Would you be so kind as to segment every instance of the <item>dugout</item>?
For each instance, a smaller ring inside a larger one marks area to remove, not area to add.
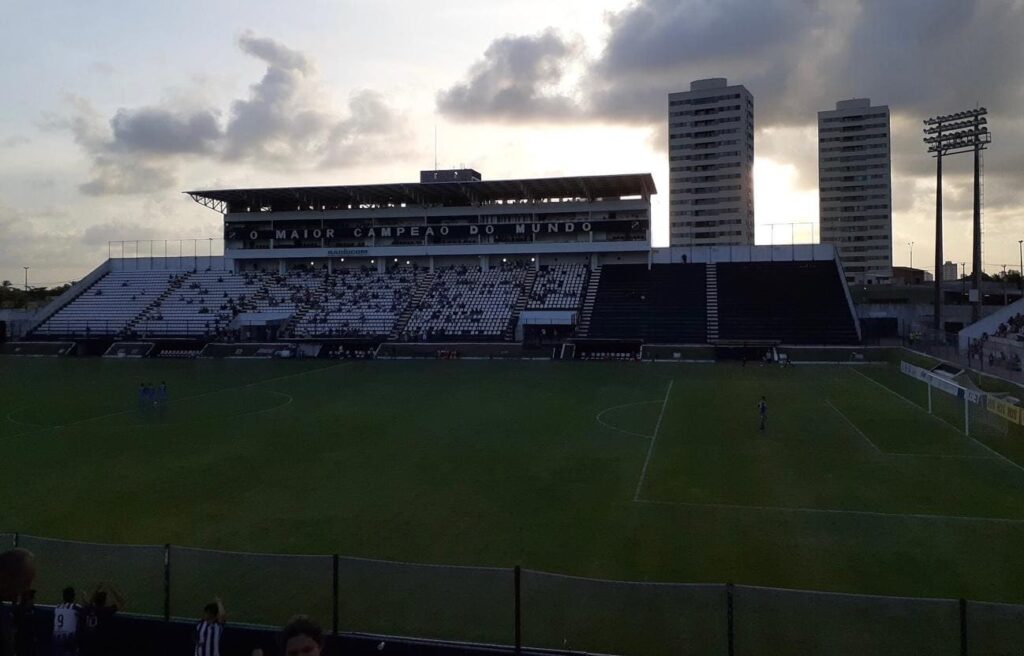
[[[714,350],[714,360],[719,361],[739,361],[758,362],[762,360],[769,351],[777,351],[781,344],[780,340],[719,340],[712,343]]]
[[[643,341],[639,339],[577,339],[572,341],[575,348],[575,359],[580,360],[640,360]]]

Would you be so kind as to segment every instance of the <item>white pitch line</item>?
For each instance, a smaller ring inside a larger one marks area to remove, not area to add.
[[[909,519],[996,523],[1014,525],[1024,525],[1024,519],[989,517],[911,513],[891,513],[872,511],[808,508],[800,507],[764,506],[733,504],[697,503],[634,499],[635,503],[685,508],[742,510],[764,512],[848,515],[870,517],[879,517],[891,519]]]
[[[884,452],[858,427],[840,410],[829,400],[826,398],[825,403],[831,408],[869,445],[876,453],[880,454]]]
[[[617,409],[636,406],[660,403],[658,400],[651,401],[642,401],[618,405],[607,408],[603,410],[595,416],[596,422],[611,430],[646,439],[652,439],[654,435],[648,434],[643,434],[619,428],[603,421],[602,417],[607,413]]]
[[[851,370],[911,405],[937,420],[945,424],[950,426],[957,432],[995,456],[997,459],[1001,460],[1024,473],[1024,467],[1010,459],[974,438],[966,434],[954,425],[938,416],[927,412],[924,408],[880,382],[866,375],[855,369]]]
[[[659,432],[663,417],[674,381],[674,379],[669,382],[655,428],[654,433],[651,439],[638,483],[634,495],[634,502],[639,499],[640,492],[643,485]]]

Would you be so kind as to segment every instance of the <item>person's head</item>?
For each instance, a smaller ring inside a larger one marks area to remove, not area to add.
[[[211,602],[206,604],[204,608],[204,618],[209,621],[213,621],[218,619],[219,613],[219,605],[215,602]]]
[[[324,636],[321,627],[307,617],[300,615],[292,618],[282,630],[280,638],[281,648],[285,656],[320,656],[324,645]]]
[[[18,602],[23,606],[32,606],[35,600],[36,590],[31,588],[24,591],[20,596]]]
[[[107,604],[107,592],[103,590],[99,590],[94,593],[91,603],[95,606],[98,607],[105,607]]]
[[[13,549],[0,554],[0,601],[14,601],[22,594],[32,586],[36,573],[35,560],[31,552],[24,549]]]
[[[62,598],[65,603],[72,603],[75,601],[76,593],[73,587],[69,586],[64,589],[62,593]]]

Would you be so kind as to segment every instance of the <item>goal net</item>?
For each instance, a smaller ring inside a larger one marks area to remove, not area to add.
[[[962,369],[943,364],[929,370],[904,361],[901,365],[901,372],[919,380],[927,386],[927,411],[952,424],[969,436],[995,435],[1006,436],[1012,425],[1020,426],[1024,411],[1010,399],[1002,399],[998,395],[986,393],[978,388]]]

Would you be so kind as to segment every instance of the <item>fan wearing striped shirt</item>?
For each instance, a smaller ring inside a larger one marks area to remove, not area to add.
[[[204,618],[196,625],[194,639],[194,656],[221,656],[220,646],[226,614],[221,599],[217,598],[212,602],[207,604],[204,609]]]
[[[68,587],[63,590],[62,598],[63,602],[54,609],[53,636],[53,656],[78,656],[78,626],[83,607],[75,602],[76,593],[73,587]]]

